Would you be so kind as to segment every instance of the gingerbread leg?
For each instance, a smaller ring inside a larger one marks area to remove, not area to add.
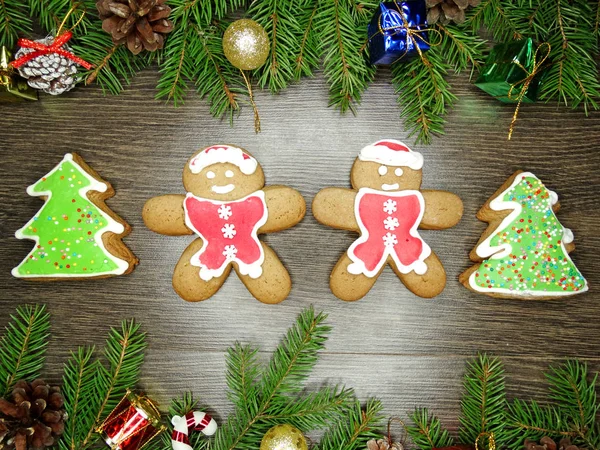
[[[347,301],[355,301],[361,299],[367,294],[374,284],[379,276],[379,273],[375,276],[371,278],[362,274],[356,275],[349,273],[347,269],[352,262],[346,251],[342,256],[332,271],[330,278],[330,287],[333,294],[342,300]]]
[[[264,303],[271,304],[281,303],[289,294],[291,290],[291,279],[287,270],[279,259],[275,252],[269,247],[265,243],[261,242],[264,251],[265,257],[262,267],[263,270],[261,276],[257,278],[252,278],[248,275],[242,275],[239,271],[238,266],[234,266],[239,277],[251,294],[258,300]]]
[[[418,275],[413,271],[407,274],[400,273],[393,261],[391,265],[394,271],[407,288],[416,295],[426,298],[431,298],[440,294],[444,289],[446,282],[446,274],[443,266],[436,254],[432,253],[425,261],[427,268],[425,275]]]
[[[218,291],[226,279],[231,269],[230,265],[225,269],[224,273],[220,276],[207,281],[202,280],[199,275],[200,268],[196,266],[191,265],[190,261],[193,255],[201,249],[203,243],[201,239],[197,237],[186,249],[183,253],[175,268],[173,276],[173,288],[181,298],[187,301],[194,302],[206,300]]]

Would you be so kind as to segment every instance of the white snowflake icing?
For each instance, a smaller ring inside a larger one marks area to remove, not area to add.
[[[384,245],[387,247],[392,247],[398,243],[398,241],[396,237],[397,236],[393,234],[388,232],[387,234],[383,236]]]
[[[226,220],[227,220],[231,217],[232,213],[231,207],[226,205],[221,205],[221,206],[218,210],[219,218]]]
[[[385,229],[393,231],[397,228],[399,227],[399,223],[398,219],[394,217],[388,216],[384,221],[384,225]]]
[[[384,212],[388,214],[392,214],[397,211],[397,202],[391,199],[389,199],[384,202],[383,207]]]
[[[223,234],[223,237],[229,239],[233,239],[236,234],[235,225],[226,223],[221,230]]]
[[[238,251],[235,245],[226,245],[222,254],[229,260],[233,260],[235,258]]]

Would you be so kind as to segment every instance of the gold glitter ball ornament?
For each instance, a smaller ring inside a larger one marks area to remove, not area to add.
[[[255,21],[250,19],[240,19],[230,24],[226,30],[223,37],[223,48],[225,55],[232,65],[242,70],[252,70],[256,69],[264,64],[269,54],[270,44],[268,35],[262,26]]]
[[[289,424],[281,424],[273,427],[268,431],[265,434],[261,442],[260,450],[308,450],[307,444],[306,440],[301,431]]]

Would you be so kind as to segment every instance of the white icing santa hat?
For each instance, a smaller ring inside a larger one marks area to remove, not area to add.
[[[192,173],[198,174],[205,168],[213,164],[222,163],[230,163],[239,167],[240,171],[246,175],[251,175],[256,171],[258,164],[255,158],[249,155],[240,148],[228,145],[214,145],[203,150],[190,160],[189,167]]]
[[[389,139],[385,139],[376,142],[363,148],[359,154],[360,161],[370,161],[389,166],[405,166],[415,170],[421,169],[423,165],[423,156],[419,153],[413,151],[400,141]]]

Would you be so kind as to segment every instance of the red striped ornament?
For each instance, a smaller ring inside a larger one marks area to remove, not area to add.
[[[189,441],[189,435],[191,431],[199,431],[208,436],[213,435],[217,430],[217,423],[211,416],[203,412],[197,411],[193,411],[183,416],[173,416],[171,421],[174,427],[172,434],[172,446],[173,450],[193,450]]]

